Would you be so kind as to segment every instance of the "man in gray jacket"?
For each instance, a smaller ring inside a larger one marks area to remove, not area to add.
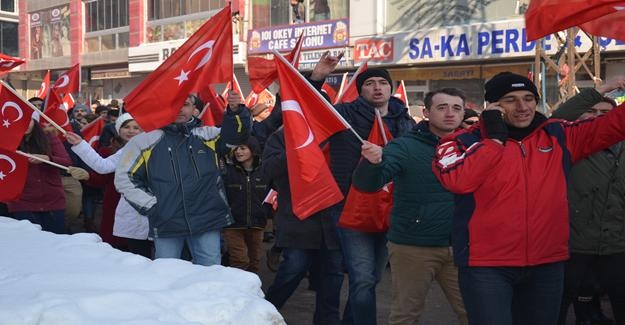
[[[222,128],[210,127],[202,127],[202,122],[193,116],[194,112],[203,108],[201,101],[194,95],[189,95],[176,118],[175,122],[160,129],[138,135],[131,139],[126,145],[119,165],[116,170],[115,181],[116,188],[140,214],[148,216],[151,236],[155,241],[155,258],[179,258],[185,241],[191,252],[194,264],[209,265],[220,264],[220,230],[233,222],[226,198],[220,171],[217,152],[225,152],[228,148],[242,143],[249,135],[251,117],[248,110],[241,104],[242,98],[232,90],[228,97],[229,106],[225,115]]]

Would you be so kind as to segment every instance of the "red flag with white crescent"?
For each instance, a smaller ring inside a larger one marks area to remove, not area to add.
[[[45,99],[49,90],[50,84],[50,70],[48,70],[42,81],[40,88],[36,95],[36,97],[38,97],[42,99]]]
[[[47,98],[45,102],[45,107],[44,111],[45,115],[51,119],[62,128],[67,131],[72,131],[72,127],[69,120],[68,110],[66,107],[66,105],[59,94],[53,89],[49,93]],[[50,123],[44,119],[40,119],[40,123],[43,127]]]
[[[293,213],[302,220],[341,201],[343,196],[330,171],[319,145],[333,134],[347,129],[348,125],[340,118],[332,106],[283,58],[277,56],[275,60],[281,87],[281,104],[284,127],[285,147]]]
[[[199,118],[203,121],[203,126],[217,126],[223,123],[224,116],[226,108],[226,104],[223,98],[218,95],[216,91],[212,85],[208,85],[204,90],[198,93],[199,98],[205,103],[204,108],[200,114]]]
[[[28,158],[14,152],[0,149],[0,189],[0,202],[10,202],[19,199],[23,190],[26,181],[28,170]]]
[[[24,61],[26,60],[19,58],[10,56],[0,53],[0,75],[2,75],[10,71],[14,68],[26,62]]]
[[[226,87],[222,93],[222,98],[226,99],[228,96],[229,91],[232,89],[240,94],[243,99],[243,93],[237,78],[235,74],[232,74],[232,81],[228,82],[226,85]],[[234,82],[234,87],[233,85]]]
[[[328,96],[331,103],[334,103],[337,97],[337,91],[331,86],[326,82],[324,82],[322,86],[322,91],[326,93]]]
[[[101,135],[104,128],[105,124],[103,117],[99,117],[88,124],[80,130],[81,134],[83,138],[89,145],[95,149],[98,147],[100,135]]]
[[[362,64],[357,70],[347,84],[347,85],[338,96],[336,103],[346,103],[351,102],[357,99],[359,95],[356,85],[356,79],[358,75],[368,69],[368,60]]]
[[[80,65],[76,64],[67,71],[59,76],[55,83],[52,85],[51,90],[55,90],[59,94],[75,93],[80,91],[81,78],[80,69]]]
[[[399,85],[394,95],[393,96],[401,100],[405,105],[407,107],[409,106],[406,88],[403,80],[401,80]]]
[[[20,144],[25,133],[29,126],[33,112],[33,109],[19,97],[3,85],[0,83],[0,148],[10,151],[14,151]]]
[[[275,59],[266,59],[262,57],[254,56],[248,56],[247,60],[248,66],[248,71],[250,83],[254,92],[259,93],[270,86],[278,77],[276,69]],[[301,55],[302,46],[305,35],[302,32],[296,44],[289,54],[285,55],[285,59],[291,63],[296,69],[298,68]]]
[[[174,121],[188,95],[193,92],[202,91],[207,84],[226,83],[232,79],[233,70],[232,19],[229,5],[211,18],[203,25],[165,61],[128,95],[124,98],[125,108],[132,115],[143,130],[147,132],[164,126]]]

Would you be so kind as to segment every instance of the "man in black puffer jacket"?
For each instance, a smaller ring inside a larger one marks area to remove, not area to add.
[[[385,232],[369,233],[347,228],[337,228],[345,264],[349,275],[349,297],[343,317],[343,324],[354,324],[363,325],[376,323],[376,305],[375,288],[380,279],[388,258]],[[355,81],[360,96],[353,102],[336,105],[336,109],[363,139],[367,139],[376,117],[375,110],[379,110],[383,121],[394,137],[405,136],[417,123],[409,116],[407,107],[398,99],[392,96],[392,79],[386,69],[370,68],[359,75]],[[350,188],[352,175],[361,157],[361,143],[350,130],[345,130],[334,135],[329,139],[330,147],[330,169],[345,198]],[[322,56],[309,79],[319,91],[325,79],[335,68],[341,58],[331,56],[327,52]],[[337,223],[345,204],[343,200],[329,210],[334,222]]]

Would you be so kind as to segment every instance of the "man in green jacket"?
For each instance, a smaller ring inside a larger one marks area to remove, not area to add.
[[[450,244],[451,222],[454,206],[454,196],[443,188],[432,172],[432,162],[439,139],[454,132],[461,124],[464,114],[464,105],[465,95],[459,89],[445,88],[428,93],[425,98],[424,115],[429,121],[422,121],[405,136],[393,140],[385,148],[366,142],[362,146],[362,155],[365,159],[358,166],[353,175],[353,184],[361,191],[377,191],[390,181],[394,182],[393,205],[389,230],[387,236],[392,279],[392,300],[389,324],[417,324],[419,320],[431,282],[436,279],[446,295],[461,324],[468,324],[467,318],[458,285],[457,269],[454,265]]]
[[[591,272],[595,274],[609,295],[616,324],[625,325],[625,142],[621,142],[607,149],[593,155],[575,164],[572,169],[568,188],[570,227],[570,260],[566,262],[565,272],[564,293],[559,324],[565,324],[568,307],[579,295],[588,296],[580,290],[587,275]],[[552,118],[560,118],[581,123],[588,118],[598,118],[615,107],[614,101],[602,96],[615,89],[625,89],[625,77],[619,77],[595,89],[585,89],[565,103],[553,113]],[[578,321],[590,321],[577,313]]]

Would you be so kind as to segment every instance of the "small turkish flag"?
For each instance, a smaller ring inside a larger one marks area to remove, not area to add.
[[[338,225],[342,227],[365,232],[384,232],[388,230],[390,219],[390,214],[393,203],[393,184],[389,183],[379,190],[375,192],[361,192],[352,185],[349,190],[344,207],[339,219]],[[392,135],[381,118],[375,118],[374,122],[368,138],[369,142],[376,144],[380,146],[384,146],[392,139]]]
[[[76,64],[67,71],[59,76],[59,77],[50,89],[54,90],[60,94],[75,93],[80,91],[81,78],[80,69],[80,65]]]
[[[270,111],[274,108],[276,98],[268,89],[264,89],[259,95],[252,90],[249,95],[245,98],[246,107],[251,108],[255,105],[259,103],[263,103],[269,105],[268,110]]]
[[[407,107],[409,106],[408,101],[406,89],[403,80],[401,80],[399,85],[394,95],[394,97],[395,97],[401,100],[405,105]]]
[[[250,83],[252,86],[252,91],[259,93],[270,86],[278,77],[276,67],[275,59],[267,59],[255,56],[248,56],[248,71]],[[299,38],[295,46],[285,58],[288,61],[297,69],[299,64],[300,56],[304,37],[304,33],[302,33]]]
[[[348,125],[340,118],[334,109],[294,68],[276,53],[275,61],[281,86],[281,103],[284,126],[285,147],[293,213],[302,220],[341,201],[343,196],[330,171],[319,145],[329,137],[338,132],[347,129]]]
[[[2,189],[0,192],[0,202],[8,202],[16,200],[20,197],[26,181],[28,170],[28,159],[25,157],[14,152],[0,149],[0,188]]]
[[[96,119],[88,124],[80,130],[82,136],[85,141],[95,149],[99,146],[99,139],[105,125],[105,121],[101,116]]]
[[[226,87],[222,93],[222,98],[226,99],[228,96],[229,91],[232,89],[238,93],[243,97],[243,93],[237,78],[233,73],[232,77],[232,81],[228,82],[226,86]],[[234,87],[233,85],[234,82]]]
[[[0,148],[11,151],[17,149],[31,121],[31,117],[33,113],[33,109],[19,97],[4,85],[0,83]]]
[[[368,69],[368,60],[360,66],[357,70],[344,88],[342,87],[341,91],[338,96],[338,98],[335,104],[340,103],[346,103],[351,102],[357,99],[359,95],[357,88],[356,81],[357,76]]]
[[[124,99],[126,110],[133,116],[144,131],[148,132],[164,126],[174,121],[188,95],[193,92],[202,91],[207,84],[231,82],[233,71],[232,20],[230,6],[228,6],[216,14],[203,25],[164,62],[128,95]]]
[[[20,58],[13,57],[3,54],[0,53],[0,75],[10,71],[14,68],[26,62],[24,60]]]
[[[209,85],[202,91],[198,95],[201,100],[206,103],[204,108],[202,112],[199,117],[203,122],[203,126],[217,126],[223,123],[224,116],[226,108],[226,104],[223,98],[219,96],[213,86]]]
[[[322,86],[322,91],[326,93],[328,96],[331,103],[334,103],[336,99],[337,95],[337,91],[331,86],[328,83],[324,82]]]
[[[45,105],[44,114],[47,116],[62,128],[67,131],[72,131],[72,127],[69,121],[68,110],[64,102],[56,91],[53,88],[49,93]],[[42,126],[46,126],[49,123],[45,120],[41,118],[40,123]]]
[[[40,88],[36,95],[36,97],[38,97],[42,99],[45,99],[47,95],[50,85],[50,70],[48,70],[42,81]]]

